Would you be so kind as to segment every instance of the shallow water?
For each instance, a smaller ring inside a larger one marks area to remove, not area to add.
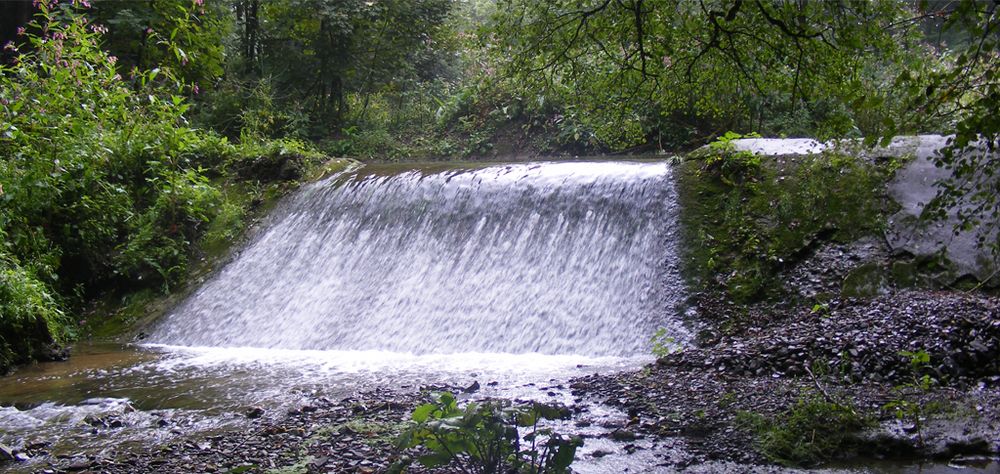
[[[410,391],[427,384],[466,386],[477,380],[483,387],[477,395],[573,402],[568,392],[545,389],[573,376],[628,368],[649,361],[645,358],[551,356],[538,354],[465,354],[413,356],[405,354],[368,351],[312,351],[241,348],[195,348],[152,345],[142,346],[80,345],[68,362],[43,363],[25,368],[0,382],[0,444],[20,449],[38,443],[52,443],[44,449],[54,454],[87,454],[100,456],[110,444],[144,446],[165,442],[180,436],[204,435],[247,425],[243,412],[249,407],[265,407],[265,417],[277,417],[318,397],[337,399],[380,386]],[[30,472],[33,463],[14,467]]]

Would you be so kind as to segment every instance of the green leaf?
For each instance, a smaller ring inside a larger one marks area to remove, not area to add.
[[[420,423],[426,422],[428,418],[437,408],[437,406],[433,404],[425,404],[416,408],[413,412],[412,417],[413,421]]]
[[[424,466],[429,468],[438,467],[446,465],[451,462],[451,457],[445,452],[436,452],[418,457],[418,462]]]

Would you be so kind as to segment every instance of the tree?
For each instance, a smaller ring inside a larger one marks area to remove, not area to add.
[[[274,86],[286,98],[300,103],[313,119],[337,130],[349,112],[349,95],[359,93],[362,97],[387,87],[399,86],[407,81],[425,79],[435,75],[442,53],[435,45],[436,36],[444,26],[451,8],[449,0],[394,0],[375,2],[356,0],[282,0],[270,2],[237,1],[237,9],[243,24],[241,52],[245,63],[262,76],[272,78]]]
[[[643,142],[679,123],[700,128],[700,133],[717,134],[730,128],[776,133],[842,135],[869,133],[878,128],[880,121],[851,110],[847,105],[876,97],[893,102],[893,92],[882,87],[891,73],[884,65],[902,64],[916,38],[903,22],[908,12],[900,2],[804,2],[753,0],[710,1],[660,0],[610,0],[533,2],[525,0],[502,0],[495,35],[509,61],[507,72],[520,78],[532,93],[560,93],[587,118],[602,140],[618,147]]]
[[[119,67],[125,71],[135,67],[144,70],[160,67],[169,67],[181,79],[200,88],[210,87],[217,78],[222,75],[225,55],[223,39],[227,37],[232,23],[228,6],[222,2],[205,2],[201,0],[148,0],[124,2],[115,0],[94,0],[87,14],[91,21],[109,27],[103,46],[119,59]]]

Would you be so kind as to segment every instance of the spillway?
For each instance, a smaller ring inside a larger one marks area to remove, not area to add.
[[[420,355],[473,353],[574,355],[626,357],[649,352],[649,338],[659,326],[676,335],[685,333],[675,314],[682,291],[676,246],[676,200],[670,166],[663,162],[543,162],[542,163],[399,170],[373,166],[308,185],[277,210],[270,223],[227,265],[153,329],[149,342],[172,346],[340,351],[382,351]]]

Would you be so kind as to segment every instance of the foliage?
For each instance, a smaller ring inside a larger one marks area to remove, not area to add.
[[[703,172],[716,178],[728,185],[735,186],[743,183],[748,179],[752,179],[760,172],[761,160],[760,156],[750,151],[736,149],[733,140],[745,138],[760,138],[759,134],[754,133],[743,135],[730,131],[708,145],[709,153],[706,158],[703,167]]]
[[[533,2],[524,0],[500,1],[494,34],[502,74],[518,78],[522,95],[569,103],[601,142],[617,150],[648,141],[662,142],[674,127],[693,128],[702,136],[730,128],[752,128],[771,134],[818,133],[824,135],[870,134],[872,121],[863,114],[898,115],[899,107],[867,108],[855,114],[852,103],[878,97],[883,105],[900,103],[900,98],[885,84],[902,63],[917,60],[914,31],[900,26],[908,12],[901,2],[814,2],[718,1],[695,3],[678,0],[570,1]]]
[[[537,403],[526,406],[514,406],[504,401],[470,402],[460,408],[454,396],[449,393],[435,394],[433,402],[417,407],[411,416],[415,424],[398,439],[402,448],[422,446],[431,452],[419,458],[421,463],[429,467],[447,465],[465,473],[502,473],[510,469],[522,473],[568,473],[577,448],[584,443],[577,437],[565,437],[553,432],[550,428],[538,427],[541,421],[567,418],[568,414],[564,408]],[[518,428],[530,428],[522,440]]]
[[[116,59],[99,48],[102,28],[88,24],[85,18],[67,11],[55,11],[42,2],[38,19],[31,27],[41,33],[26,35],[30,48],[18,57],[17,65],[0,68],[4,119],[0,151],[12,158],[3,162],[0,177],[5,185],[3,227],[8,235],[7,250],[23,260],[46,263],[38,274],[64,291],[80,285],[84,291],[101,288],[119,278],[139,278],[152,269],[158,276],[150,282],[174,282],[186,256],[188,243],[199,234],[201,225],[215,214],[216,193],[201,173],[199,166],[216,167],[233,148],[225,142],[183,126],[183,114],[188,108],[178,93],[183,87],[167,70],[136,71],[132,80],[123,79],[116,69]],[[70,15],[67,23],[58,22],[58,13]]]
[[[189,169],[181,173],[167,173],[153,179],[152,185],[159,189],[158,196],[151,206],[137,217],[136,230],[121,249],[117,264],[118,271],[135,280],[148,280],[153,277],[165,285],[164,291],[169,291],[169,285],[185,275],[188,252],[192,242],[201,235],[203,226],[214,217],[221,199],[219,191],[209,183],[208,179],[194,170]],[[150,270],[155,271],[156,275],[151,275]]]
[[[92,23],[104,25],[109,28],[103,39],[103,47],[118,58],[121,70],[148,70],[160,67],[169,68],[187,84],[194,84],[202,88],[210,87],[222,73],[225,54],[224,44],[219,40],[227,35],[232,23],[225,2],[197,0],[153,0],[141,2],[125,2],[114,0],[92,0],[91,7],[85,13]]]
[[[0,253],[0,375],[5,374],[13,364],[23,362],[38,356],[37,352],[40,346],[61,341],[66,335],[63,327],[65,319],[49,289],[27,269],[21,267],[10,256]]]
[[[668,335],[666,328],[659,328],[653,336],[651,337],[650,342],[652,345],[652,353],[658,358],[666,357],[666,356],[683,351],[683,346],[676,341],[676,339]]]
[[[682,165],[679,184],[683,203],[681,216],[686,228],[686,272],[700,288],[720,288],[739,302],[749,302],[780,291],[775,280],[779,270],[792,263],[817,240],[830,238],[840,241],[848,241],[881,228],[884,213],[880,190],[889,176],[888,171],[854,157],[831,152],[792,160],[777,159],[764,161],[744,152],[736,152],[723,141]]]
[[[169,289],[186,275],[188,263],[206,230],[215,229],[214,241],[233,237],[248,203],[222,195],[217,182],[230,174],[232,163],[249,161],[248,154],[261,153],[274,162],[288,159],[287,149],[314,163],[320,155],[301,143],[283,142],[271,144],[245,143],[238,146],[212,133],[191,128],[184,116],[190,107],[184,96],[192,90],[170,68],[135,69],[125,78],[119,71],[119,59],[101,49],[106,29],[89,21],[81,12],[86,2],[75,4],[38,2],[36,18],[22,33],[23,45],[6,47],[15,57],[11,64],[0,65],[0,197],[0,228],[6,289],[12,296],[4,301],[4,319],[14,327],[4,337],[57,341],[69,332],[67,319],[60,316],[80,309],[85,302],[111,290]],[[36,314],[50,335],[36,337],[24,331],[32,330],[24,314]],[[17,349],[19,357],[38,351]]]
[[[910,380],[898,385],[893,389],[898,397],[884,405],[883,409],[892,412],[898,420],[912,422],[917,433],[919,445],[924,445],[924,418],[927,414],[930,403],[926,400],[926,396],[938,382],[929,372],[930,368],[930,355],[925,351],[919,350],[917,351],[901,351],[900,355],[908,359],[910,367]],[[915,396],[916,402],[910,399]]]
[[[452,2],[441,0],[428,1],[396,0],[385,2],[314,0],[283,0],[271,2],[238,2],[243,12],[241,46],[243,67],[269,81],[279,92],[283,108],[300,110],[311,128],[309,135],[328,135],[344,126],[349,113],[354,109],[362,120],[368,112],[373,98],[387,92],[404,93],[420,80],[433,78],[447,61],[446,48],[438,49]]]
[[[816,397],[800,399],[784,413],[776,417],[766,417],[759,414],[740,412],[736,421],[755,433],[755,445],[759,451],[773,461],[792,466],[811,466],[840,456],[856,442],[856,436],[859,431],[872,425],[872,420],[858,414],[850,405],[827,401]]]

